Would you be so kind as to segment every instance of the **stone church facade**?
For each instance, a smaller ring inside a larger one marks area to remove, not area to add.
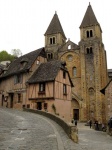
[[[100,122],[105,122],[105,100],[104,95],[102,95],[100,91],[107,83],[107,68],[106,53],[103,42],[102,41],[102,30],[100,25],[98,21],[90,4],[89,4],[81,24],[79,28],[80,28],[80,40],[78,44],[78,45],[73,42],[69,40],[66,43],[66,37],[62,27],[59,19],[57,13],[55,13],[44,35],[45,35],[45,50],[47,55],[47,59],[48,61],[55,60],[61,60],[66,62],[66,66],[69,72],[72,81],[74,85],[72,89],[72,108],[73,112],[71,114],[75,120],[76,119],[77,119],[81,121],[86,121],[90,119],[94,120],[98,120]]]

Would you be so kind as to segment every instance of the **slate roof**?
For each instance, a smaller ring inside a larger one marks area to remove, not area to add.
[[[45,57],[45,53],[44,48],[39,48],[41,49],[38,49],[29,53],[26,54],[18,58],[11,63],[9,67],[7,72],[2,76],[1,77],[1,78],[9,76],[16,74],[25,72],[29,70],[34,62],[39,55],[40,57],[40,55]],[[23,65],[20,63],[24,61],[27,61],[26,65],[22,67],[21,65]]]
[[[50,81],[54,81],[57,75],[59,70],[61,69],[65,70],[68,74],[69,76],[69,74],[62,61],[56,60],[55,61],[51,61],[44,63],[40,64],[40,65],[39,67],[28,81],[28,83],[32,84],[33,83],[46,82]],[[70,75],[69,77],[70,81],[72,86],[73,86],[73,84],[70,78]]]
[[[89,5],[87,9],[84,17],[80,26],[80,28],[86,27],[94,25],[99,25],[98,21],[97,20],[92,8],[89,2]]]
[[[61,33],[62,34],[65,39],[67,37],[65,35],[62,27],[57,14],[55,13],[46,31],[44,35],[47,35]]]
[[[59,52],[63,51],[63,47],[67,45],[71,45],[71,49],[78,50],[81,48],[76,44],[73,42],[69,40],[68,41],[61,46],[60,46],[58,50]],[[64,49],[64,51],[65,51],[65,50]]]
[[[111,79],[104,88],[100,90],[101,93],[105,95],[105,91],[106,89],[112,81],[112,79]]]
[[[112,69],[108,69],[108,76],[111,77],[112,77]]]

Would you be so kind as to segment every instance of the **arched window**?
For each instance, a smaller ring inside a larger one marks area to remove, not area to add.
[[[88,55],[89,53],[89,48],[86,49],[87,53]]]
[[[53,37],[53,44],[55,44],[55,37]]]
[[[94,31],[90,30],[90,37],[93,37],[93,32]]]
[[[90,47],[90,54],[94,53],[92,51],[92,47]]]
[[[48,53],[47,56],[48,59],[53,59],[53,54],[52,53]]]
[[[89,38],[89,31],[86,32],[87,38]]]
[[[55,44],[56,42],[56,41],[55,37],[51,37],[49,40],[50,45],[51,44]]]
[[[73,71],[73,75],[75,78],[77,74],[77,70],[76,67],[73,67],[72,73]]]
[[[69,44],[68,49],[71,49],[71,45],[70,46]]]
[[[93,52],[92,47],[88,48],[86,48],[86,53],[88,54],[92,54]]]

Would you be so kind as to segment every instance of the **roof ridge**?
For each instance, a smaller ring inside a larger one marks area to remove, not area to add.
[[[61,24],[57,14],[56,11],[46,31],[44,35],[45,35],[49,34],[47,35],[52,34],[61,33],[64,37],[65,39],[66,37]]]
[[[89,4],[86,11],[81,24],[80,27],[81,28],[94,25],[99,25],[99,24],[93,10],[91,5],[89,1]]]

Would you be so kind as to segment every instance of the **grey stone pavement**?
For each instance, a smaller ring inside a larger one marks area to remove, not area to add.
[[[0,108],[0,150],[112,150],[112,137],[108,135],[104,132],[98,131],[91,129],[87,126],[84,125],[84,123],[78,123],[78,127],[79,131],[78,133],[79,137],[79,143],[77,144],[75,143],[70,139],[68,137],[61,127],[58,124],[51,120],[45,117],[35,114],[6,108]]]

